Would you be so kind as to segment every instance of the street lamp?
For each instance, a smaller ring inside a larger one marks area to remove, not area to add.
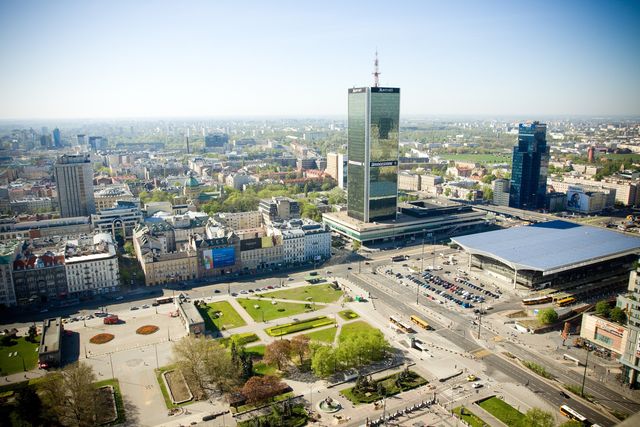
[[[589,348],[587,346],[586,348],[587,354],[586,356],[585,365],[583,373],[582,385],[581,390],[581,396],[584,397],[584,391],[586,378],[586,374],[588,365],[589,352]]]

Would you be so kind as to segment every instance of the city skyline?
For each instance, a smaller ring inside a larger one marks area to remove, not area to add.
[[[637,3],[588,2],[536,3],[535,9],[523,3],[492,2],[479,4],[458,1],[453,5],[405,2],[386,14],[380,2],[364,10],[356,4],[325,4],[322,8],[279,2],[270,6],[247,1],[245,8],[229,4],[191,2],[187,8],[169,2],[88,4],[73,1],[52,4],[40,2],[0,5],[0,52],[10,65],[0,73],[0,89],[5,95],[0,103],[0,120],[181,117],[263,117],[346,116],[345,88],[372,84],[374,51],[379,50],[382,86],[402,86],[405,91],[401,106],[404,116],[541,116],[560,115],[631,116],[640,114],[640,78],[637,74],[640,30],[633,25],[640,13]],[[38,31],[25,29],[40,16]]]

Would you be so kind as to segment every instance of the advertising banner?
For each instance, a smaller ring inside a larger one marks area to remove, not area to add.
[[[567,210],[579,212],[587,212],[589,208],[589,203],[588,196],[584,192],[583,188],[573,186],[569,186],[567,193]]]
[[[229,247],[212,249],[213,265],[214,268],[221,268],[235,265],[235,248],[232,246]]]

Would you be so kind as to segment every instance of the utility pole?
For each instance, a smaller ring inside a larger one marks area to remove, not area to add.
[[[478,333],[477,338],[480,339],[481,322],[482,312],[482,306],[481,304],[480,309],[478,316]]]
[[[109,353],[110,368],[111,368],[112,379],[115,379],[114,370],[113,371],[112,355],[113,354]]]
[[[587,353],[583,375],[581,391],[581,396],[584,397],[584,392],[586,377],[587,370],[588,364],[589,353],[589,349],[587,347]]]
[[[159,369],[158,350],[157,352],[157,343],[154,344],[154,345],[156,360],[156,369]]]
[[[424,271],[424,255],[425,237],[425,229],[423,229],[422,241],[421,263],[421,269],[420,273],[422,274]]]

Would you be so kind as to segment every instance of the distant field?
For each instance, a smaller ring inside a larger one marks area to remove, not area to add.
[[[640,162],[640,154],[636,154],[632,153],[633,154],[607,154],[603,156],[602,157],[613,160],[630,160],[633,162]],[[596,155],[596,157],[600,157],[602,155]]]
[[[502,154],[445,154],[437,156],[446,160],[451,160],[465,162],[485,163],[489,164],[494,163],[506,163],[510,164],[512,160],[511,156],[506,154],[500,155]]]

